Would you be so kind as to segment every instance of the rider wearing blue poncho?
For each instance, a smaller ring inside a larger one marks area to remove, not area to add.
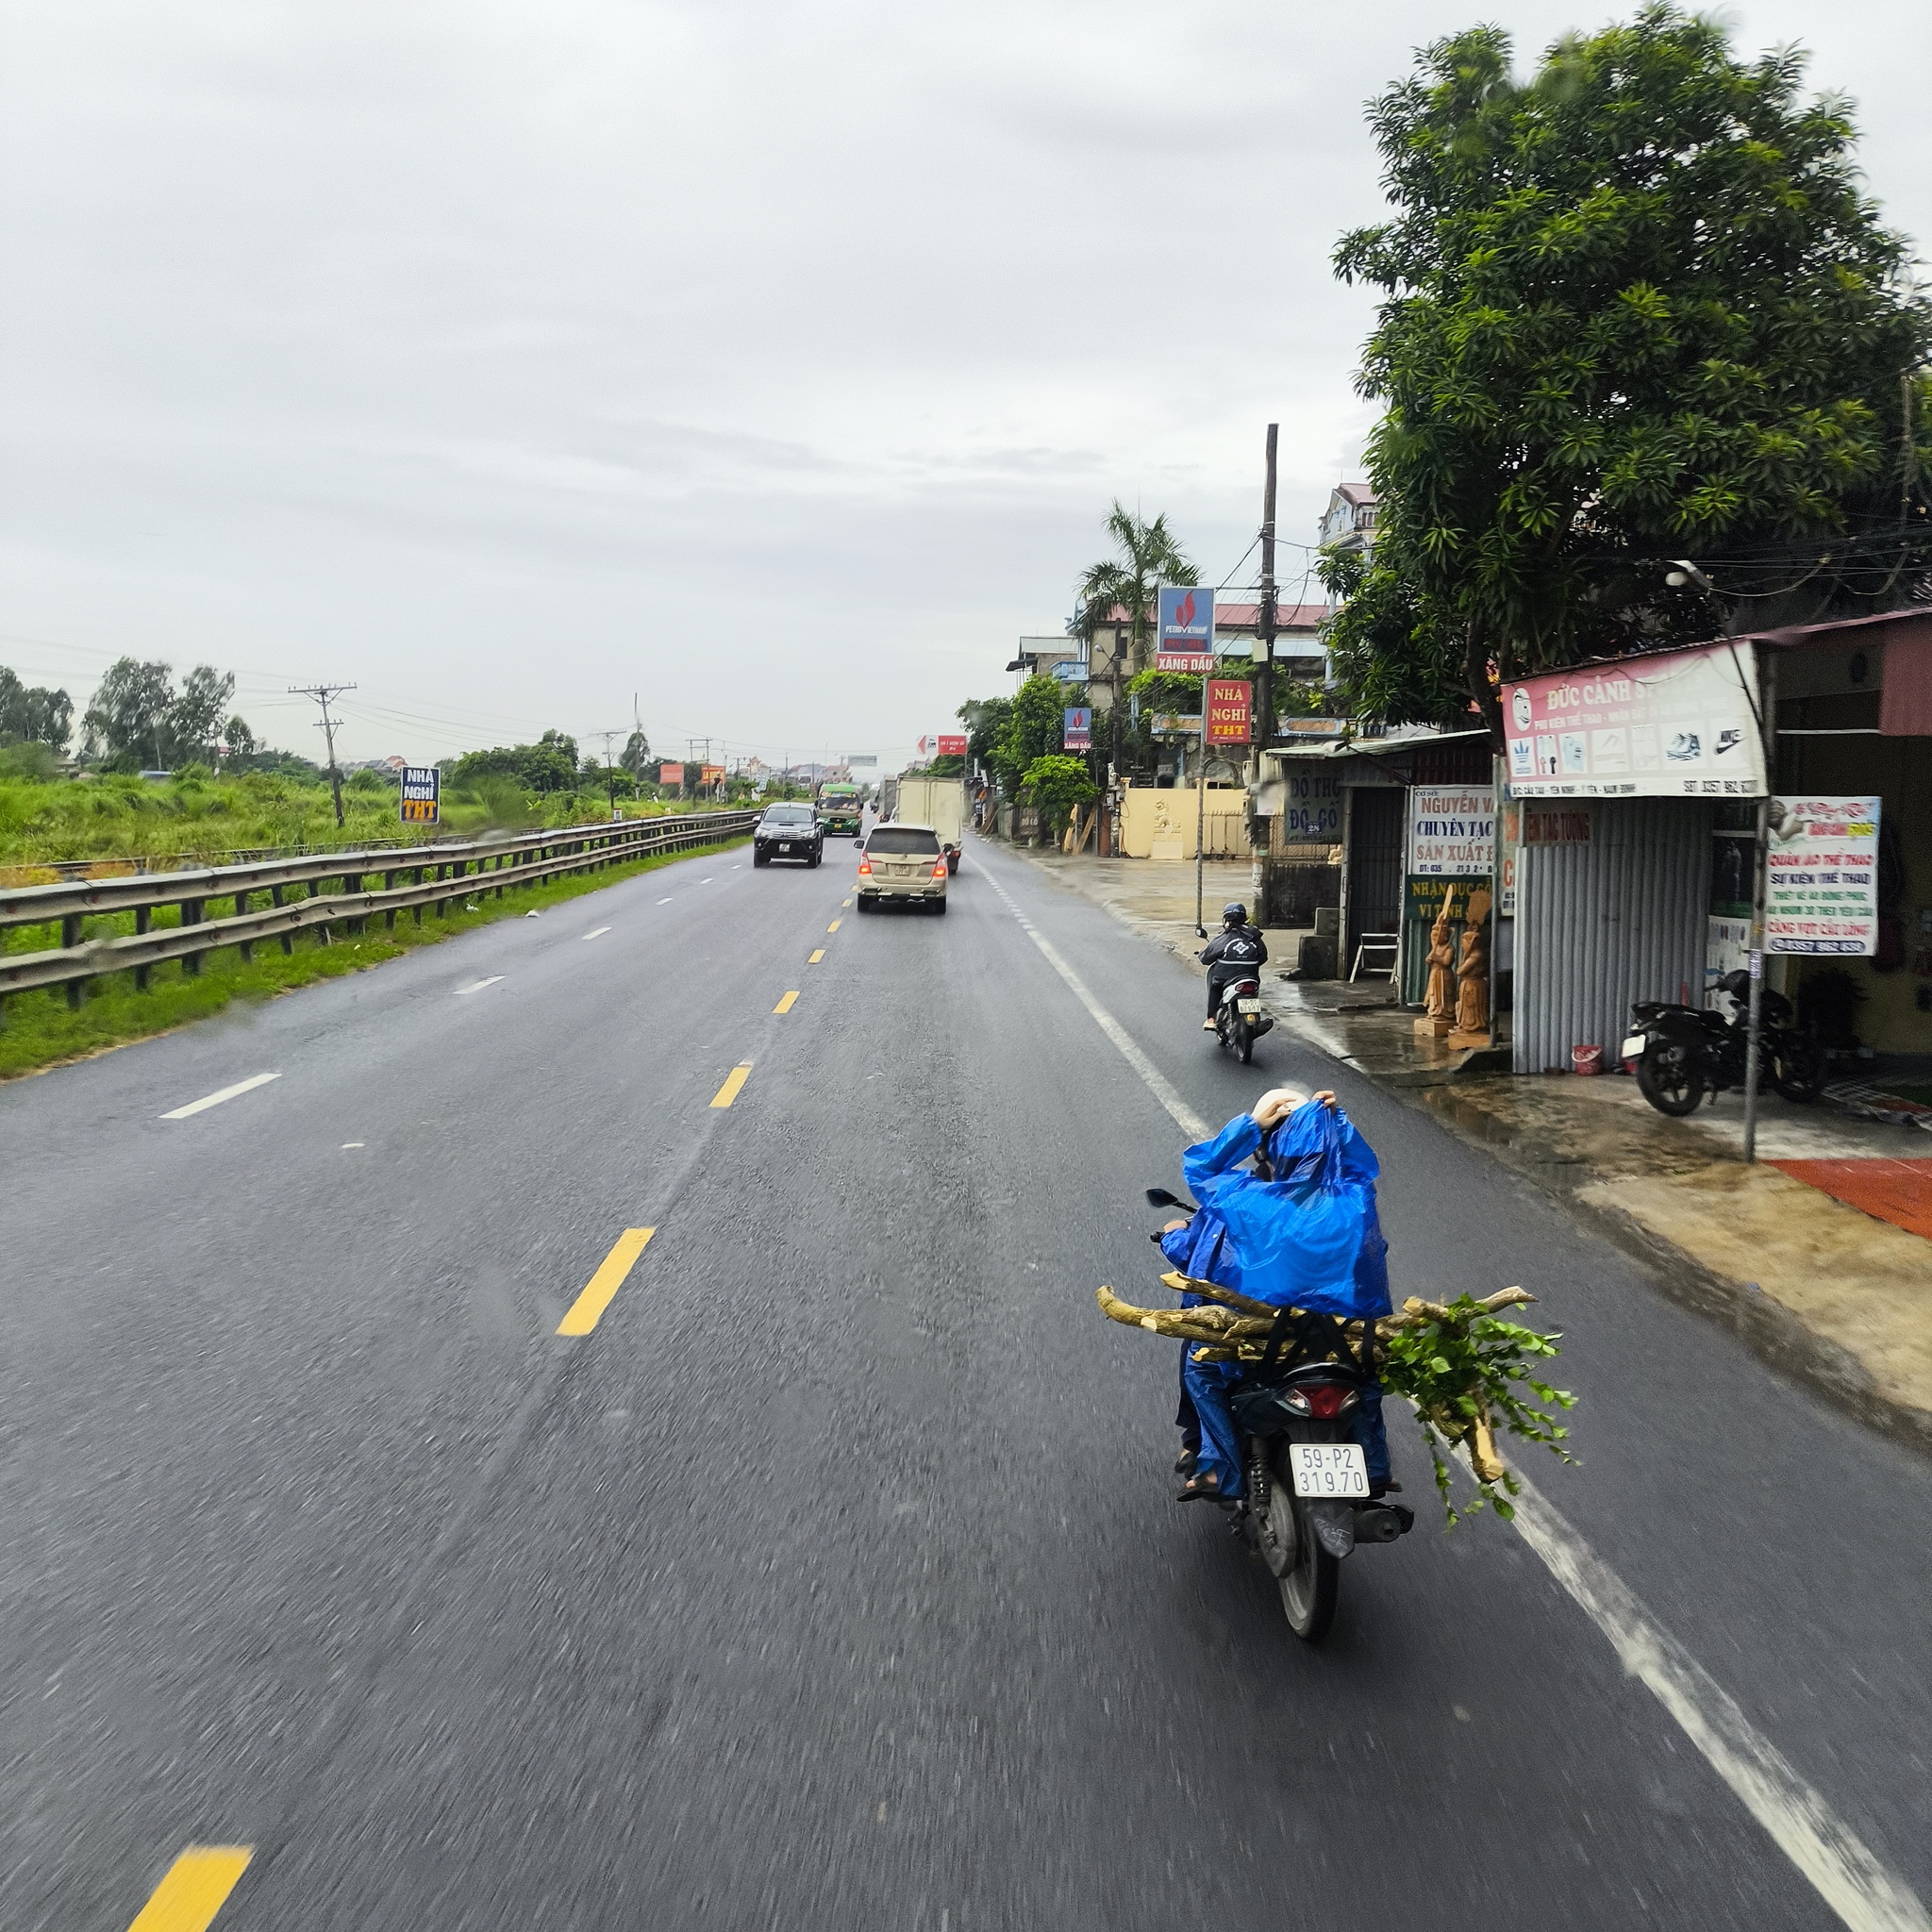
[[[1190,1147],[1182,1157],[1185,1178],[1200,1208],[1191,1222],[1172,1224],[1159,1239],[1163,1251],[1179,1271],[1269,1304],[1354,1319],[1387,1315],[1392,1307],[1374,1189],[1380,1167],[1372,1149],[1325,1091],[1309,1099],[1291,1089],[1277,1089],[1263,1096],[1252,1113],[1236,1116],[1216,1139]],[[1241,1497],[1243,1482],[1229,1397],[1243,1373],[1240,1364],[1192,1361],[1192,1345],[1183,1345],[1183,1428],[1191,1402],[1200,1440],[1181,1499]],[[1373,1494],[1391,1487],[1379,1386],[1365,1387],[1352,1431],[1362,1449]]]

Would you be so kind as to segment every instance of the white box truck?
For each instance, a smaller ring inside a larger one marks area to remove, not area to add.
[[[900,776],[891,817],[901,824],[930,825],[937,833],[947,861],[949,873],[956,874],[959,866],[967,810],[965,784],[961,777]]]

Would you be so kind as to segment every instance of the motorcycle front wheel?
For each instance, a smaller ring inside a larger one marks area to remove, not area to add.
[[[1704,1095],[1704,1083],[1682,1048],[1659,1043],[1651,1044],[1637,1063],[1637,1084],[1647,1102],[1659,1111],[1671,1117],[1685,1117],[1695,1111]]]

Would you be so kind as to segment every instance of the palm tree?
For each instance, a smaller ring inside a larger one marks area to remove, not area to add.
[[[1091,645],[1095,629],[1108,625],[1115,606],[1124,608],[1130,626],[1129,676],[1150,668],[1149,641],[1157,589],[1161,585],[1194,585],[1200,579],[1166,524],[1164,512],[1148,523],[1115,501],[1106,527],[1117,547],[1120,557],[1096,563],[1087,571],[1079,589],[1080,611],[1073,629]],[[1120,678],[1119,654],[1116,650],[1114,673],[1116,709]]]
[[[1148,641],[1157,591],[1161,584],[1194,585],[1199,575],[1167,526],[1164,512],[1149,523],[1115,501],[1106,525],[1120,557],[1096,563],[1087,571],[1079,588],[1079,611],[1070,629],[1088,643],[1090,658],[1095,630],[1109,624],[1114,608],[1124,608],[1129,624],[1129,676],[1150,667]],[[1117,630],[1110,682],[1110,759],[1108,771],[1118,777],[1122,756],[1122,664]]]

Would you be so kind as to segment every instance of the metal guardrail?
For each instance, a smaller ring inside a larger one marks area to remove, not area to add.
[[[758,822],[758,811],[747,810],[630,821],[416,848],[373,848],[242,865],[0,890],[0,928],[59,923],[62,943],[58,948],[0,956],[0,994],[65,985],[71,1006],[81,1005],[89,979],[132,969],[138,989],[147,987],[152,967],[177,958],[193,975],[206,953],[233,944],[248,958],[258,941],[274,939],[290,954],[297,932],[317,929],[325,944],[337,924],[359,930],[378,912],[391,928],[398,910],[441,909],[453,899],[522,886],[744,834]],[[135,917],[135,933],[88,941],[81,937],[87,916],[130,912]],[[155,909],[178,906],[180,924],[157,930],[151,924]],[[233,899],[233,916],[206,919],[209,900]],[[382,889],[364,891],[361,882],[375,873],[383,874]],[[250,911],[249,900],[265,891],[270,907]],[[306,896],[286,904],[282,894],[294,886]],[[335,893],[319,890],[331,878],[341,882]]]

